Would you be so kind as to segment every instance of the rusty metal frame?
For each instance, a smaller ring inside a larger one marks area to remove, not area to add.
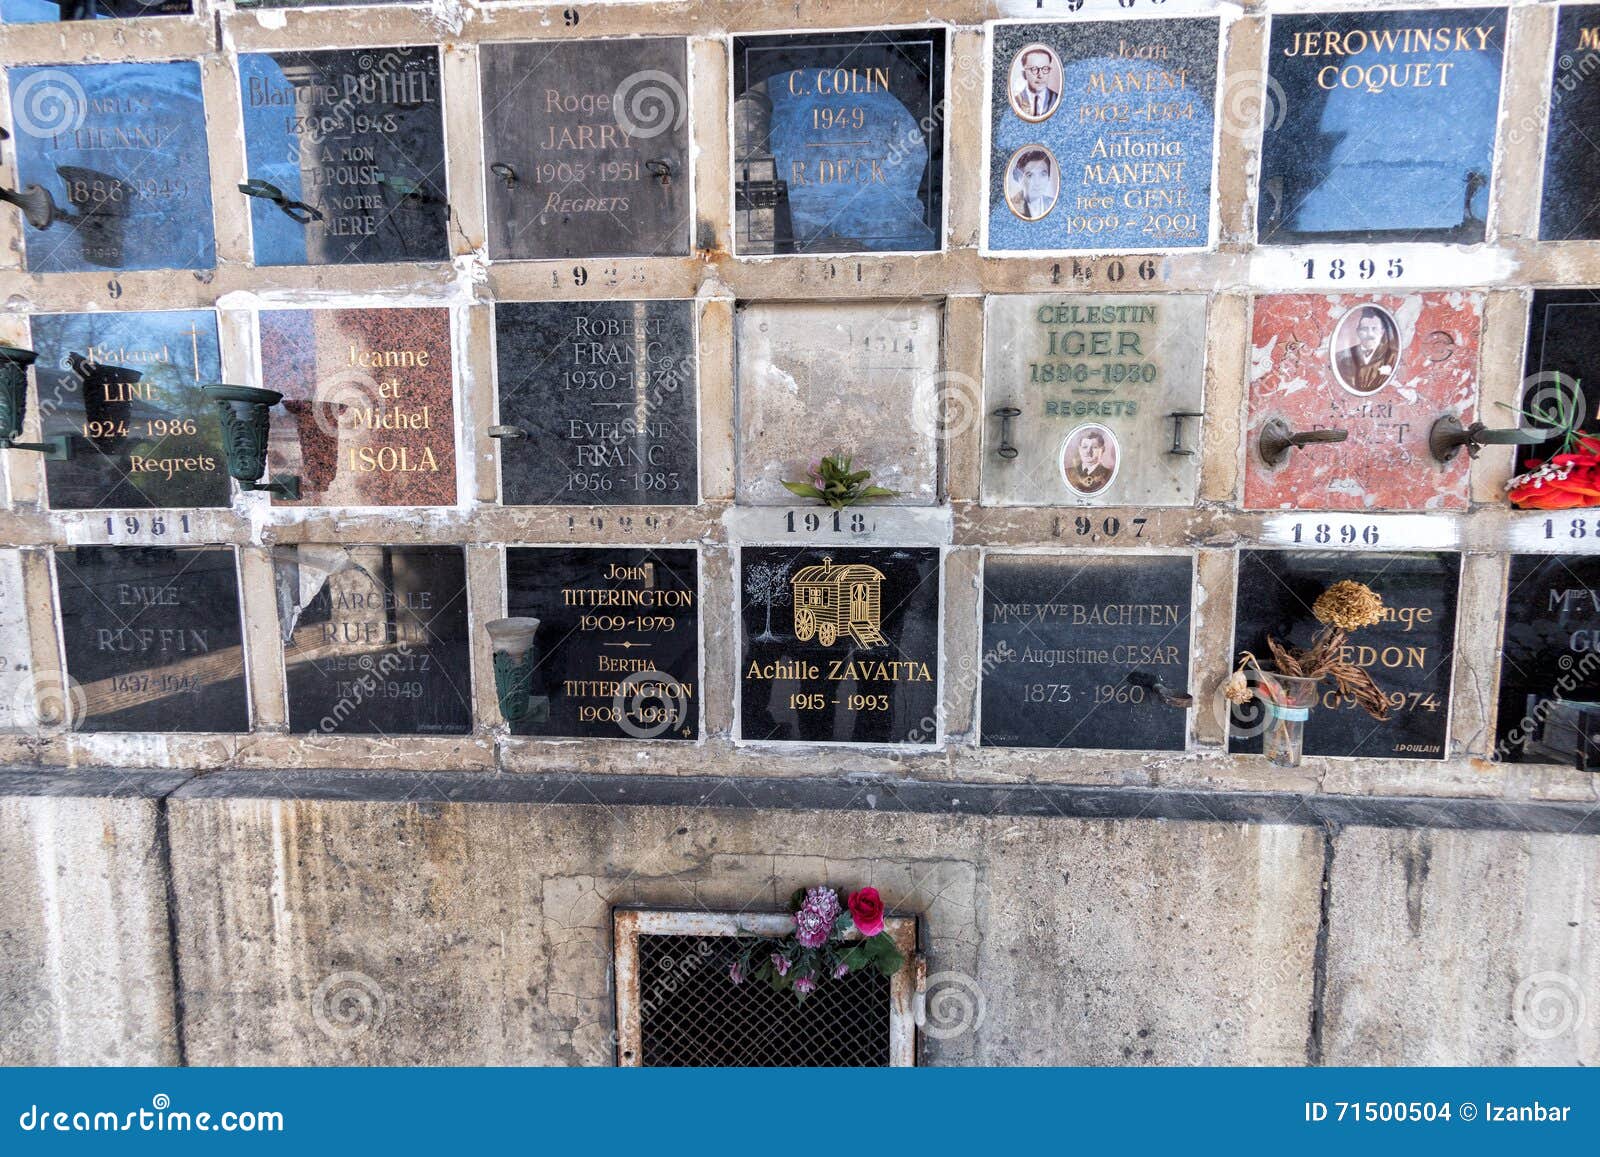
[[[638,944],[640,935],[740,936],[751,935],[780,936],[794,929],[792,915],[774,912],[724,912],[616,907],[613,911],[613,931],[616,1063],[619,1067],[639,1067],[642,1063],[640,984]],[[918,949],[918,919],[914,917],[886,917],[884,926],[906,960],[901,969],[890,980],[890,1067],[911,1067],[917,1064],[916,1019],[917,996],[925,966]],[[860,938],[853,929],[845,939]]]

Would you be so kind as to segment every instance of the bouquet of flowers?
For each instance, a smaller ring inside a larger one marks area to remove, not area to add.
[[[751,977],[769,982],[777,990],[792,990],[802,1002],[824,979],[839,979],[851,972],[874,966],[885,977],[893,976],[904,965],[904,958],[884,927],[884,908],[877,889],[867,886],[844,896],[829,886],[797,889],[789,902],[795,918],[795,931],[779,939],[746,938],[730,968],[730,977],[736,985]],[[853,928],[860,939],[844,939]]]
[[[1366,670],[1351,662],[1345,654],[1349,633],[1381,621],[1384,609],[1381,597],[1362,582],[1339,580],[1324,591],[1313,604],[1312,614],[1322,626],[1307,649],[1284,645],[1269,636],[1267,642],[1273,658],[1267,667],[1249,650],[1240,655],[1236,669],[1224,685],[1225,697],[1238,706],[1259,698],[1269,720],[1263,733],[1263,751],[1279,766],[1299,765],[1303,726],[1322,680],[1332,679],[1340,692],[1381,722],[1388,719],[1390,702]]]
[[[1527,472],[1512,477],[1504,484],[1509,502],[1520,509],[1554,510],[1600,506],[1600,438],[1582,433],[1581,381],[1562,378],[1563,386],[1543,393],[1544,405],[1516,412],[1524,419],[1550,429],[1550,439],[1560,438],[1558,451],[1545,460],[1529,459]]]

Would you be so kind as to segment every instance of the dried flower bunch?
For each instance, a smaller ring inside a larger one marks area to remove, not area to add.
[[[800,1001],[815,990],[820,979],[841,979],[850,972],[873,966],[885,977],[892,977],[904,965],[904,958],[884,927],[884,907],[876,888],[864,887],[845,896],[826,885],[797,890],[790,898],[796,929],[780,939],[746,938],[729,970],[733,984],[740,984],[750,976],[765,980],[778,990],[791,989]],[[844,938],[853,929],[859,935],[853,941]]]
[[[1349,633],[1381,621],[1384,609],[1381,596],[1361,582],[1340,579],[1321,594],[1312,606],[1313,616],[1324,625],[1308,648],[1285,646],[1268,636],[1274,672],[1281,675],[1319,680],[1331,677],[1340,691],[1380,722],[1389,718],[1389,700],[1367,671],[1343,657]],[[1248,703],[1253,694],[1245,669],[1253,668],[1259,676],[1264,672],[1258,657],[1247,651],[1241,654],[1237,668],[1224,687],[1224,694],[1232,703]]]
[[[852,471],[852,457],[836,450],[833,455],[825,456],[810,469],[808,482],[781,481],[784,487],[798,496],[822,501],[835,510],[872,498],[893,497],[899,492],[884,487],[868,485],[872,473],[867,470]]]

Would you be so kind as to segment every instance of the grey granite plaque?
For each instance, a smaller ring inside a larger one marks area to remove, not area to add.
[[[520,505],[694,505],[699,498],[694,307],[688,300],[584,303],[503,303],[496,306],[496,353],[503,502]]]
[[[1192,505],[1198,477],[1205,348],[1206,301],[1200,296],[1122,296],[1032,295],[989,297],[986,301],[983,502],[995,505]]]
[[[494,259],[686,255],[690,233],[686,43],[683,39],[641,39],[563,43],[488,43],[480,49],[489,254]]]

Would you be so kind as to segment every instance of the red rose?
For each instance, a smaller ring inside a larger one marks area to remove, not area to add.
[[[847,903],[854,923],[858,931],[865,937],[873,937],[884,930],[884,908],[877,889],[870,887],[865,887],[848,895]]]

